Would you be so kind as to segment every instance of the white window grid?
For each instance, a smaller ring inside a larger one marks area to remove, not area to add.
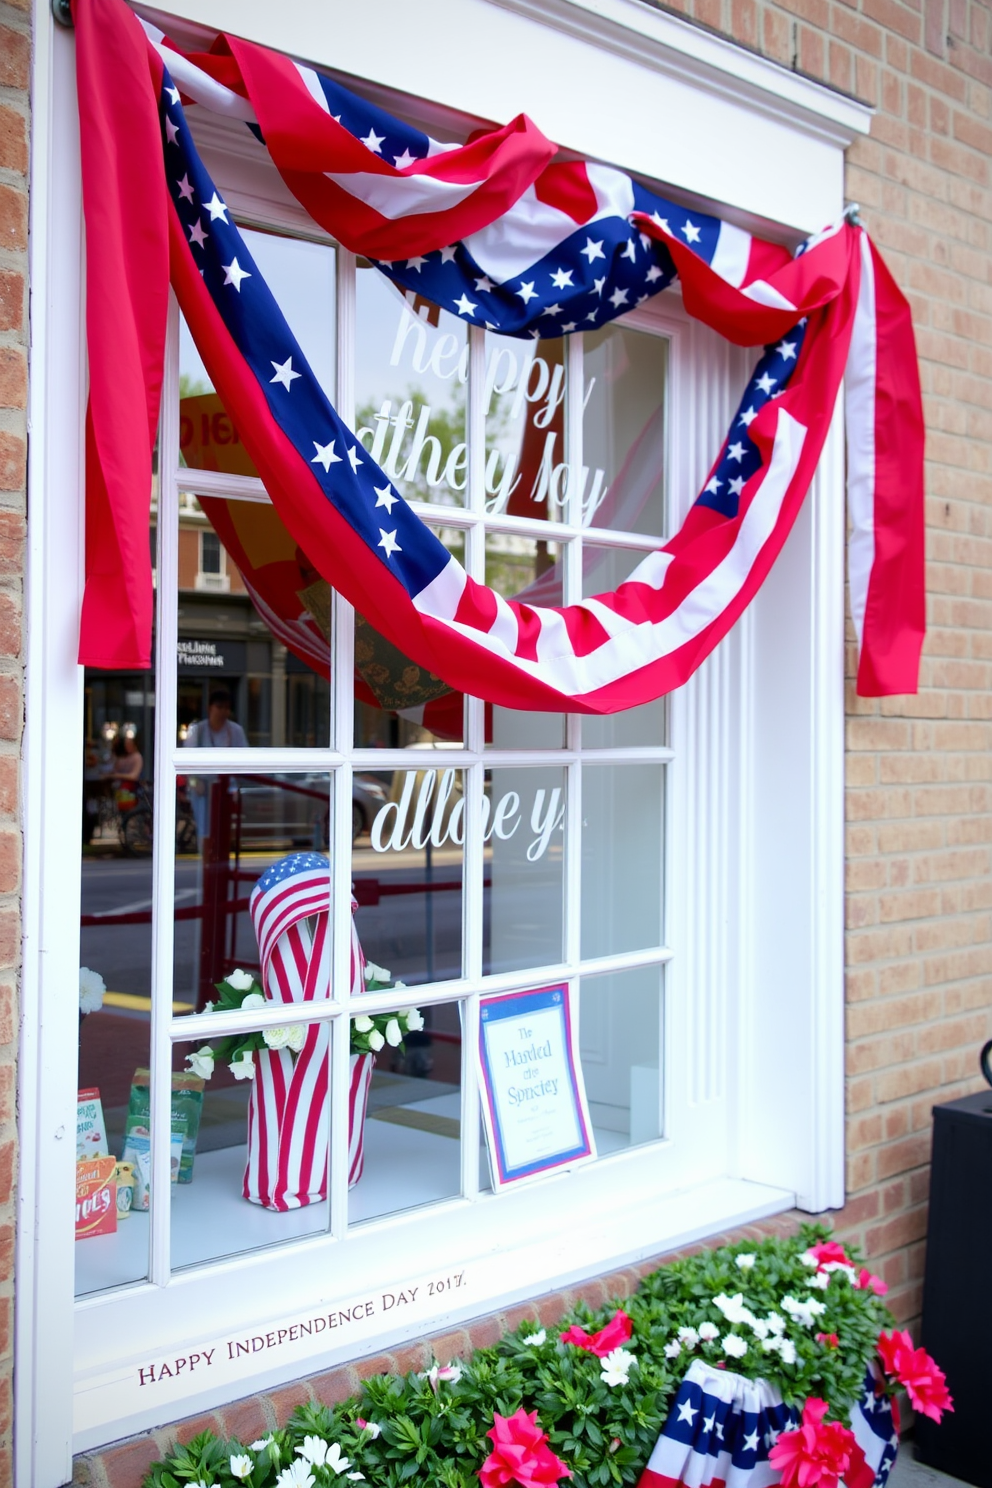
[[[359,748],[354,743],[353,651],[354,609],[333,590],[330,747],[251,749],[251,773],[327,772],[331,782],[330,862],[332,930],[331,996],[327,1000],[233,1013],[178,1017],[172,1015],[175,840],[170,828],[178,776],[194,767],[190,751],[175,742],[179,512],[190,495],[269,503],[261,479],[179,467],[179,312],[171,300],[160,433],[161,467],[157,593],[156,824],[153,867],[153,985],[151,1033],[152,1173],[149,1282],[166,1286],[171,1275],[170,1131],[172,1045],[282,1025],[326,1021],[331,1025],[329,1223],[310,1243],[344,1239],[349,1231],[347,1146],[351,999],[350,990],[351,895],[341,890],[343,864],[349,888],[352,846],[351,793],[353,771],[381,767],[423,769],[423,750]],[[365,1013],[457,1002],[461,1011],[461,1202],[479,1200],[480,1101],[476,1065],[480,996],[567,980],[577,996],[580,978],[666,964],[672,957],[663,927],[661,943],[635,951],[583,958],[581,952],[582,770],[608,764],[668,764],[674,756],[668,744],[582,749],[582,715],[567,714],[563,748],[504,749],[485,744],[485,703],[466,696],[464,745],[431,748],[430,767],[462,770],[466,802],[462,889],[462,974],[459,978],[361,996],[360,1010]],[[561,764],[567,777],[564,834],[564,957],[559,964],[483,974],[483,796],[486,772],[498,767],[543,766]],[[428,524],[464,533],[464,564],[471,577],[484,579],[486,535],[497,532],[561,543],[564,604],[582,599],[582,543],[646,552],[657,549],[660,537],[581,525],[578,482],[572,481],[559,521],[488,513],[485,486],[485,332],[470,326],[467,411],[468,483],[464,507],[411,500],[410,505]],[[356,257],[324,237],[314,238],[336,252],[336,408],[354,428],[354,346],[356,323]],[[583,339],[579,332],[566,341],[565,458],[576,471],[582,464]],[[244,750],[194,750],[196,775],[236,774],[245,770]],[[623,323],[664,335],[652,316],[634,312]],[[667,856],[663,850],[661,925],[666,926]]]

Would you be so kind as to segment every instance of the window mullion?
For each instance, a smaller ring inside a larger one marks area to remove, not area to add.
[[[170,294],[159,438],[159,487],[157,521],[157,634],[156,647],[155,792],[152,881],[152,1006],[150,1036],[151,1157],[150,1280],[165,1286],[171,1272],[171,1094],[172,1043],[170,1038],[174,972],[173,908],[175,875],[175,774],[172,764],[177,708],[178,556],[179,519],[177,474],[179,459],[178,381],[179,377],[179,320],[176,300]]]

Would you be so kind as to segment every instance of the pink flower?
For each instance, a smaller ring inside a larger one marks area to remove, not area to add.
[[[494,1411],[494,1426],[487,1434],[493,1443],[493,1450],[478,1473],[482,1488],[502,1488],[514,1482],[524,1488],[550,1488],[562,1478],[572,1476],[568,1468],[547,1446],[548,1438],[538,1425],[536,1411],[528,1413],[522,1407],[508,1418]]]
[[[618,1310],[608,1324],[596,1333],[590,1334],[578,1325],[573,1325],[565,1332],[560,1335],[562,1343],[570,1343],[599,1357],[604,1357],[615,1348],[620,1347],[631,1338],[633,1330],[631,1319],[623,1310]]]
[[[836,1264],[851,1265],[850,1260],[843,1246],[835,1241],[820,1243],[809,1248],[809,1254],[813,1255],[816,1259],[819,1268],[826,1264]]]
[[[890,1288],[880,1277],[869,1272],[868,1268],[861,1268],[855,1287],[859,1289],[870,1289],[880,1296],[885,1296]]]
[[[885,1374],[905,1387],[915,1410],[939,1423],[943,1413],[954,1409],[952,1398],[946,1387],[946,1377],[924,1348],[915,1349],[910,1335],[907,1331],[894,1330],[890,1335],[881,1334],[877,1343]]]
[[[780,1436],[770,1452],[769,1463],[781,1473],[782,1488],[837,1488],[850,1463],[851,1451],[855,1444],[853,1433],[840,1423],[823,1423],[828,1409],[827,1401],[811,1397],[805,1404],[800,1426]]]
[[[839,1348],[839,1336],[835,1333],[828,1333],[820,1332],[816,1334],[816,1341],[832,1349]]]

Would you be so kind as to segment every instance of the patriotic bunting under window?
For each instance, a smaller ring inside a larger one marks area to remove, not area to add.
[[[922,409],[910,310],[863,228],[846,219],[806,242],[795,255],[725,222],[660,197],[613,167],[556,159],[556,148],[524,117],[459,144],[441,144],[311,69],[235,37],[219,37],[210,53],[185,54],[118,0],[75,0],[86,226],[90,404],[87,427],[87,577],[79,658],[96,666],[148,666],[152,609],[147,537],[149,475],[161,381],[168,285],[170,278],[197,347],[286,528],[315,566],[389,640],[452,687],[509,707],[607,713],[644,703],[685,682],[752,600],[784,543],[810,484],[846,374],[851,607],[859,645],[858,690],[864,696],[916,691],[924,629]],[[398,284],[473,324],[520,337],[560,336],[604,325],[679,278],[686,310],[738,345],[765,347],[703,488],[678,532],[652,552],[617,590],[566,607],[507,600],[470,577],[402,498],[333,408],[306,361],[195,147],[185,116],[190,104],[237,118],[264,143],[287,185],[317,222]]]

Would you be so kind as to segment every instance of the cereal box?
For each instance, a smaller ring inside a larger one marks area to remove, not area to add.
[[[79,1239],[115,1233],[117,1228],[116,1184],[115,1177],[116,1159],[108,1155],[79,1161],[76,1166],[76,1196],[75,1239]]]
[[[108,1146],[99,1088],[91,1088],[78,1091],[77,1098],[77,1161],[108,1156]]]

